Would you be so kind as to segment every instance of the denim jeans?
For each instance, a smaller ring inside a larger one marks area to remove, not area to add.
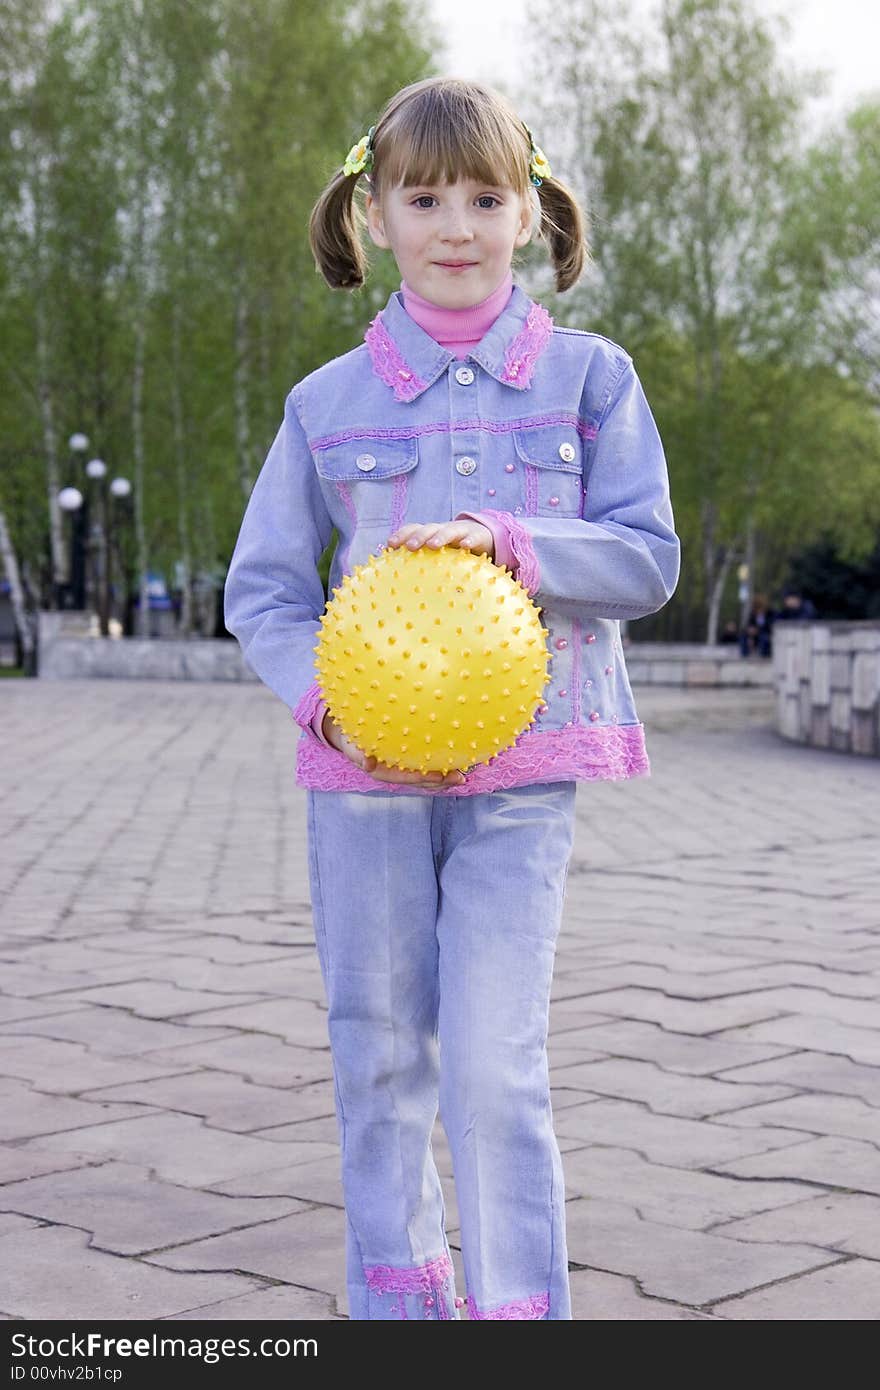
[[[452,1156],[469,1318],[571,1319],[561,1157],[553,1128],[546,1047],[552,973],[574,831],[575,781],[533,784],[460,798],[307,790],[308,856],[316,942],[327,998],[346,1216],[346,1260],[350,1318],[359,1320],[456,1319],[465,1300],[456,1297],[441,1185],[430,1148],[438,1108]]]

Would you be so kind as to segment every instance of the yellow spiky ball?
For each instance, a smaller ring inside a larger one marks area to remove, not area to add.
[[[331,714],[349,740],[368,755],[405,770],[446,772],[485,763],[509,746],[532,722],[549,678],[549,654],[538,608],[506,567],[457,546],[387,548],[345,576],[327,604],[314,650],[318,684]]]

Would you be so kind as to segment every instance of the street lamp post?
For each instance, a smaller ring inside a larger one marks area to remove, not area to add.
[[[114,501],[107,513],[108,588],[112,584],[114,571],[114,552],[118,561],[117,568],[122,590],[122,608],[121,619],[124,627],[126,614],[125,610],[127,594],[127,572],[123,557],[119,540],[120,520],[119,511],[124,508],[125,501],[130,495],[132,490],[130,480],[120,476],[114,478],[109,485],[109,491]]]
[[[110,629],[112,549],[111,524],[111,510],[107,498],[107,466],[101,458],[93,458],[84,466],[88,482],[86,498],[78,487],[65,487],[58,495],[59,507],[72,515],[71,571],[69,583],[62,586],[58,607],[85,608],[98,614],[100,635],[108,636]],[[128,479],[117,477],[108,485],[113,498],[125,498],[132,491]],[[86,435],[79,433],[70,436],[69,445],[74,456],[83,454],[90,444]]]
[[[84,498],[78,487],[67,487],[59,494],[58,501],[62,512],[70,515],[70,545],[65,547],[64,566],[56,588],[56,604],[59,609],[82,608],[84,601],[83,588],[84,554],[83,550]],[[70,465],[74,480],[78,481],[82,456],[89,447],[89,439],[84,433],[76,432],[69,437]]]
[[[63,513],[70,516],[70,544],[67,574],[58,587],[57,601],[59,609],[73,609],[80,606],[77,602],[77,592],[80,573],[78,543],[81,520],[81,511],[84,501],[83,494],[75,487],[69,486],[62,489],[57,496],[58,504]]]
[[[90,507],[91,523],[88,542],[89,562],[88,607],[98,613],[100,633],[104,636],[109,635],[109,591],[107,553],[107,502],[104,482],[107,472],[106,464],[99,458],[93,458],[86,465],[86,472],[90,482]]]

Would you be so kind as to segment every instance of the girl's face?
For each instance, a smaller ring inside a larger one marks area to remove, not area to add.
[[[532,203],[510,187],[486,185],[469,179],[450,184],[398,186],[385,192],[381,205],[367,191],[365,205],[369,233],[375,245],[392,251],[403,279],[415,293],[445,308],[463,308],[479,303],[496,289],[509,270],[514,250],[526,244],[531,237]]]

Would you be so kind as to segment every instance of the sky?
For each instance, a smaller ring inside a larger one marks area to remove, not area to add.
[[[793,24],[787,51],[792,62],[799,68],[826,68],[831,74],[829,94],[815,102],[815,118],[822,121],[835,117],[868,91],[880,92],[877,57],[880,52],[880,4],[875,0],[752,0],[761,15],[785,14]],[[512,85],[517,81],[522,55],[529,51],[525,24],[526,0],[478,0],[472,5],[450,5],[448,0],[428,0],[439,26],[447,37],[449,58],[444,70],[457,76]],[[650,0],[637,0],[638,8],[647,13],[653,8]]]

